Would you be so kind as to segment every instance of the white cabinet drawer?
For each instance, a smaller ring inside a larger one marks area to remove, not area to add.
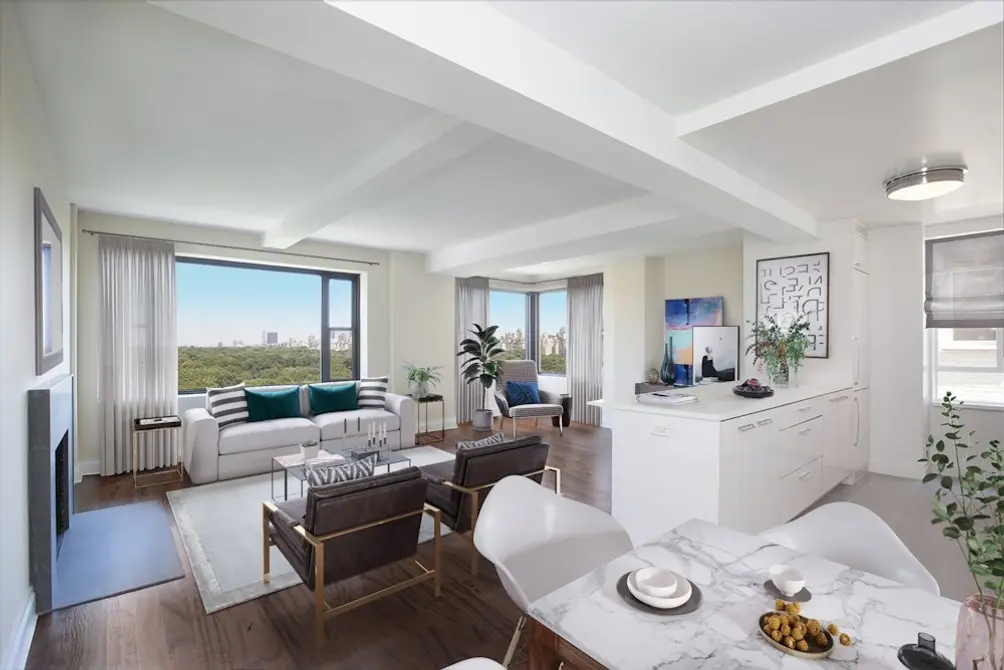
[[[770,411],[771,417],[779,430],[783,430],[815,418],[822,416],[825,403],[824,397],[819,397],[780,407]]]
[[[774,460],[776,464],[774,470],[778,478],[782,477],[803,466],[813,460],[822,456],[824,435],[822,417],[818,417],[785,429],[778,434]]]
[[[791,472],[780,480],[778,487],[779,495],[777,499],[779,502],[776,523],[785,523],[816,501],[823,494],[822,481],[822,459],[818,458]]]

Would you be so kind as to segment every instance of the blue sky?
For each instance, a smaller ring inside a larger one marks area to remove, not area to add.
[[[243,340],[245,344],[261,344],[262,330],[278,332],[281,342],[291,337],[306,341],[309,334],[320,337],[320,312],[321,278],[315,275],[182,263],[178,263],[176,273],[178,312],[178,345],[214,346],[221,341],[228,347],[235,340]],[[351,283],[346,281],[331,281],[331,326],[351,325]]]
[[[499,333],[514,332],[518,329],[526,331],[525,319],[526,299],[524,294],[501,291],[492,291],[490,295],[489,314],[489,321],[499,326]],[[566,325],[566,303],[567,295],[565,291],[541,293],[539,301],[540,309],[540,326],[543,333],[556,333],[559,328]]]

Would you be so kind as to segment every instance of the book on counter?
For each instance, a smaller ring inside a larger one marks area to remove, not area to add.
[[[636,398],[638,402],[645,404],[661,405],[665,406],[685,404],[699,401],[696,395],[667,391],[658,391],[656,392],[638,394]]]

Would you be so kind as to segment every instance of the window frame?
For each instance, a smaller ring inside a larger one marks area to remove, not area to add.
[[[939,372],[971,373],[984,373],[995,374],[1004,373],[1004,328],[996,328],[997,363],[996,367],[975,367],[939,366],[938,361],[938,333],[943,328],[929,328],[928,333],[928,357],[930,373],[931,405],[940,405],[942,401],[939,390]],[[1004,401],[999,403],[973,402],[962,398],[968,408],[1004,411]]]
[[[311,268],[293,267],[270,264],[205,258],[194,256],[176,255],[175,263],[244,269],[317,276],[321,281],[320,328],[319,332],[320,346],[320,368],[318,372],[318,381],[309,383],[319,383],[344,380],[330,380],[331,350],[331,331],[350,331],[352,335],[352,379],[360,379],[360,275],[352,273]],[[342,326],[330,327],[330,280],[350,281],[352,304],[350,311],[352,322],[350,329]],[[196,395],[205,393],[207,388],[195,389],[184,389],[178,388],[178,396]]]
[[[540,340],[541,332],[536,333],[537,349],[540,353],[538,357],[540,360],[537,361],[538,369],[538,376],[544,376],[558,378],[563,378],[567,377],[567,343],[566,341],[565,373],[546,372],[541,370],[543,355],[540,344]],[[540,296],[549,293],[564,292],[566,295],[566,308],[565,323],[566,335],[568,330],[567,295],[568,291],[567,287],[561,287],[535,292],[538,294],[537,313],[537,330],[540,331]]]

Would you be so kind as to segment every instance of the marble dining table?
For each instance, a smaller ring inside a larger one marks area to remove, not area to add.
[[[786,668],[813,667],[902,669],[896,653],[901,644],[916,642],[919,631],[935,635],[939,651],[952,660],[959,603],[815,556],[768,543],[762,539],[694,519],[530,604],[530,670],[554,670],[563,661],[581,670],[604,668],[611,670]],[[774,600],[763,587],[773,564],[787,564],[803,571],[812,599],[802,605],[802,615],[835,624],[854,638],[850,648],[837,644],[829,659],[812,661],[795,658],[768,645],[757,629],[758,616],[772,609]],[[704,598],[698,611],[678,616],[655,615],[630,607],[616,592],[616,583],[623,574],[648,566],[665,567],[685,576],[700,588]]]

